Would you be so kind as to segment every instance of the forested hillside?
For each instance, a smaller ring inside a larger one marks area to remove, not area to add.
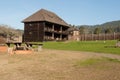
[[[92,33],[96,34],[103,33],[115,33],[113,32],[117,33],[120,32],[120,19],[119,21],[115,21],[107,22],[103,24],[97,25],[87,25],[75,26],[77,27],[81,30],[80,31],[81,34],[86,33]]]

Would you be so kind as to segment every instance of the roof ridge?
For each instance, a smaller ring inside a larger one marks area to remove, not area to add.
[[[42,9],[38,11],[27,18],[22,21],[25,22],[29,22],[42,21],[46,21],[58,24],[66,26],[68,26],[68,24],[61,18],[56,14],[53,12],[49,11],[45,9]]]
[[[44,20],[46,20],[44,14],[42,13],[41,14]],[[42,11],[42,9],[40,10]]]

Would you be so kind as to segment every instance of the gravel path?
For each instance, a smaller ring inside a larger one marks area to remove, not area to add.
[[[84,54],[90,55],[103,57],[107,57],[120,60],[120,55],[114,54],[104,53],[90,52],[79,51],[75,51],[61,50],[54,50],[48,49],[44,49],[45,53],[46,51],[49,52],[59,53],[57,52],[61,53],[59,52],[64,53],[72,53],[76,54],[75,53],[79,54],[83,54],[86,55]]]

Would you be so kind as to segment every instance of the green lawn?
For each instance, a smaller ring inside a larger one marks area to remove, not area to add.
[[[65,50],[69,50],[80,51],[87,51],[92,52],[107,53],[120,54],[120,48],[116,48],[112,47],[107,48],[104,46],[115,46],[115,45],[117,41],[113,40],[109,41],[105,41],[105,44],[104,41],[86,41],[72,42],[46,42],[42,43],[45,45],[42,47],[49,49]]]

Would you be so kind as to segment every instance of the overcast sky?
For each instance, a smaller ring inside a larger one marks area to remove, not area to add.
[[[24,26],[22,22],[21,24],[21,21],[35,12],[41,9],[41,8],[46,9],[55,13],[63,19],[69,24],[80,25],[92,25],[101,24],[107,22],[116,20],[120,20],[120,0],[0,0],[0,24],[6,24],[14,28],[19,29],[24,29]]]

